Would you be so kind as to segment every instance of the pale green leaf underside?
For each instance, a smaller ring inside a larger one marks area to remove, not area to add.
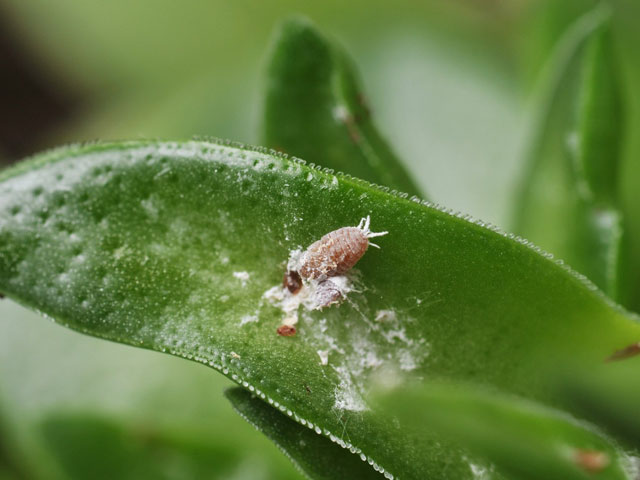
[[[468,465],[457,453],[434,445],[420,445],[364,405],[368,380],[385,369],[415,375],[471,379],[534,398],[549,400],[543,372],[546,361],[558,364],[569,358],[587,363],[598,362],[620,347],[640,339],[640,327],[588,283],[520,241],[416,201],[398,197],[359,180],[323,172],[269,153],[209,142],[162,143],[136,142],[62,148],[0,174],[0,291],[74,329],[103,338],[183,356],[210,365],[274,404],[276,408],[373,460],[385,470],[405,478],[442,478],[443,469],[459,478],[472,478]],[[359,264],[361,291],[351,295],[348,303],[302,316],[297,337],[286,338],[275,335],[282,313],[263,300],[264,291],[280,283],[290,249],[308,245],[332,229],[356,224],[364,215],[371,215],[373,229],[390,231],[378,241],[382,249],[367,252]],[[329,350],[328,365],[321,365],[318,350]]]

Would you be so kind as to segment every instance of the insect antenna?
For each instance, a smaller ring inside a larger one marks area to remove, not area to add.
[[[364,236],[368,239],[385,235],[389,232],[386,231],[382,232],[370,232],[370,217],[369,215],[361,219],[357,227],[357,228],[361,230]],[[380,247],[374,244],[369,243],[375,247],[380,248]]]

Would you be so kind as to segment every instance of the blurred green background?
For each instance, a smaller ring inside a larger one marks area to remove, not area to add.
[[[445,0],[381,2],[356,0],[351,2],[164,0],[0,0],[0,163],[7,164],[38,151],[66,142],[99,139],[159,138],[180,139],[199,133],[256,144],[260,118],[265,60],[273,30],[281,20],[295,13],[309,16],[321,30],[341,42],[356,61],[379,128],[433,201],[507,228],[524,159],[537,83],[553,46],[569,23],[598,2],[583,0]],[[150,478],[293,478],[300,476],[275,447],[233,412],[220,393],[229,382],[207,368],[181,360],[81,336],[54,325],[6,300],[0,303],[0,466],[0,478],[97,478],[95,461],[108,445],[118,445],[118,451],[107,452],[130,472],[146,471],[144,465],[157,465]],[[614,30],[625,90],[628,125],[622,174],[622,196],[630,215],[630,238],[640,238],[640,161],[640,98],[640,31],[637,27],[640,5],[636,0],[614,0]],[[70,451],[89,459],[83,466],[68,461]],[[81,427],[89,422],[93,438],[87,438]],[[103,466],[109,479],[123,474]],[[52,448],[63,443],[69,451]]]

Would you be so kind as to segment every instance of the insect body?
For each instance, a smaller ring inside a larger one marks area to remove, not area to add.
[[[325,235],[319,240],[314,243],[304,252],[298,272],[303,279],[312,280],[319,280],[344,274],[352,268],[365,253],[369,245],[379,247],[368,240],[389,233],[383,232],[374,233],[370,231],[370,216],[361,219],[358,227],[344,227],[331,232]]]
[[[345,275],[362,257],[370,245],[377,246],[369,241],[370,238],[385,235],[389,232],[370,232],[370,216],[361,219],[357,227],[344,227],[328,233],[308,247],[305,252],[293,251],[280,288],[276,287],[275,298],[279,299],[280,305],[287,314],[277,332],[280,336],[296,336],[297,310],[301,304],[308,310],[319,310],[342,301],[353,288],[350,279]],[[268,291],[272,295],[273,288]]]

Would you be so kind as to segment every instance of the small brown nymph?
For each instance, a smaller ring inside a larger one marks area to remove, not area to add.
[[[302,287],[302,280],[298,272],[294,270],[288,270],[284,275],[282,285],[292,294],[297,294]]]
[[[294,336],[295,335],[297,331],[295,327],[291,325],[281,325],[277,330],[278,335],[286,337]]]
[[[314,243],[304,252],[298,272],[302,278],[309,280],[319,280],[344,274],[356,264],[365,253],[369,245],[379,248],[378,246],[370,242],[369,239],[387,234],[389,232],[382,232],[374,233],[369,230],[370,216],[362,219],[357,227],[344,227],[330,232]]]

